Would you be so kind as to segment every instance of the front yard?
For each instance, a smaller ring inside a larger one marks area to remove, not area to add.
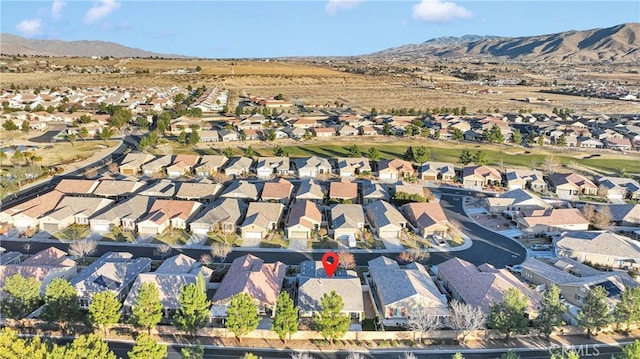
[[[186,230],[176,229],[169,229],[162,234],[154,237],[153,243],[163,244],[167,244],[171,246],[178,245],[182,245],[187,244],[188,240],[189,240],[190,236]]]

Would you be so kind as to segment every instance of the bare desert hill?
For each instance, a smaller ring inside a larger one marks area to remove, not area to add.
[[[420,44],[411,44],[385,50],[369,55],[371,57],[394,58],[399,60],[410,59],[442,58],[474,60],[479,59],[507,59],[529,61],[576,62],[595,62],[602,61],[631,62],[640,61],[640,23],[628,23],[611,27],[579,31],[568,31],[559,33],[535,36],[521,37],[481,37],[467,36],[460,38],[433,39]]]
[[[64,56],[87,57],[97,56],[104,57],[108,56],[115,57],[152,57],[175,58],[184,57],[184,56],[164,54],[147,51],[141,49],[124,46],[113,42],[95,41],[84,40],[80,41],[42,40],[27,39],[11,34],[0,34],[0,53],[8,55],[20,54],[29,55],[58,56]]]

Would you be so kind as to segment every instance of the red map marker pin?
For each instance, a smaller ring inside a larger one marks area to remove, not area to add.
[[[337,268],[339,263],[338,255],[336,253],[332,252],[327,252],[323,255],[322,259],[322,263],[326,273],[327,273],[328,277],[331,278],[335,272]]]

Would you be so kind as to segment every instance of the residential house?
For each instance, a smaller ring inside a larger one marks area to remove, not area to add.
[[[239,157],[230,159],[224,169],[224,174],[227,176],[231,176],[236,177],[250,173],[251,168],[253,164],[253,159],[246,157]]]
[[[337,158],[337,170],[341,178],[342,177],[354,177],[363,174],[371,173],[372,170],[368,158]]]
[[[133,179],[116,180],[114,179],[101,179],[98,185],[93,192],[94,195],[119,200],[130,198],[143,187],[146,185],[146,182]]]
[[[242,135],[244,136],[244,140],[248,141],[255,140],[257,141],[262,139],[263,137],[263,132],[259,130],[253,129],[244,129],[246,130],[242,130]]]
[[[220,231],[226,234],[236,233],[238,225],[240,224],[247,206],[242,200],[227,198],[218,200],[210,206],[206,207],[194,220],[190,222],[189,226],[192,233],[200,235],[205,235],[210,232]]]
[[[358,134],[358,130],[348,125],[342,125],[338,128],[337,132],[339,136],[357,136]]]
[[[89,224],[89,217],[114,203],[114,201],[106,198],[84,197],[75,197],[65,196],[60,201],[54,210],[39,218],[39,229],[45,231],[52,233],[62,230],[73,224],[85,225]]]
[[[328,277],[320,261],[305,261],[300,264],[300,273],[298,276],[298,306],[300,313],[300,317],[312,317],[321,311],[321,300],[324,294],[329,294],[334,291],[342,298],[343,302],[341,313],[348,315],[351,319],[360,322],[362,319],[364,311],[364,302],[362,286],[360,280],[355,272],[338,269],[331,278]]]
[[[265,239],[269,231],[278,229],[281,218],[285,207],[279,203],[253,202],[249,204],[245,219],[240,228],[242,237],[244,239]]]
[[[98,215],[93,216],[89,220],[90,227],[93,232],[104,233],[111,231],[115,227],[119,227],[125,231],[134,231],[136,228],[136,223],[144,216],[148,213],[155,198],[144,196],[135,196],[118,204],[104,212]]]
[[[600,186],[606,189],[606,197],[612,200],[631,199],[637,200],[640,199],[640,184],[635,180],[631,178],[615,177],[608,177],[604,176],[597,179],[599,186]]]
[[[331,218],[330,227],[334,240],[345,240],[351,248],[356,246],[356,240],[360,239],[365,222],[364,212],[362,206],[357,204],[336,204],[331,207]]]
[[[297,201],[308,200],[318,204],[320,204],[324,201],[325,195],[322,187],[316,180],[312,179],[305,179],[300,182],[298,189],[295,195],[295,200]]]
[[[446,295],[441,293],[425,267],[418,263],[412,263],[401,269],[396,261],[386,257],[382,256],[368,262],[372,288],[375,294],[383,322],[389,325],[405,324],[413,315],[423,312],[433,316],[444,318],[449,315],[448,303]]]
[[[614,226],[631,227],[635,227],[640,226],[640,204],[613,204],[607,206],[608,209],[611,215],[612,225]],[[602,206],[597,210],[601,210],[603,208]]]
[[[67,253],[54,247],[50,247],[41,251],[18,263],[4,264],[0,264],[0,290],[4,287],[6,279],[12,275],[19,274],[26,278],[32,278],[36,280],[40,283],[40,293],[43,295],[49,283],[56,278],[69,279],[77,273],[77,263],[69,257]]]
[[[203,155],[200,162],[195,168],[195,172],[197,176],[202,176],[209,177],[221,172],[222,167],[227,163],[229,159],[225,156],[217,155]]]
[[[456,257],[437,265],[437,278],[448,291],[453,299],[462,301],[474,307],[478,307],[488,315],[493,304],[503,302],[504,296],[507,290],[513,288],[525,296],[528,300],[526,312],[531,320],[536,316],[541,303],[541,296],[532,290],[506,269],[497,269],[488,264],[483,264],[477,267],[471,263]]]
[[[62,178],[54,189],[67,195],[84,196],[91,195],[100,183],[96,180],[80,179],[74,179]]]
[[[586,137],[578,137],[577,142],[578,140],[577,147],[586,148],[603,148],[604,144],[599,140],[594,138]]]
[[[500,185],[502,178],[500,172],[492,167],[481,165],[476,166],[470,166],[464,167],[462,177],[463,187],[469,189],[482,189],[485,187]]]
[[[375,127],[369,126],[363,126],[359,128],[361,136],[379,136],[381,133]]]
[[[179,299],[181,288],[186,285],[197,283],[198,277],[201,275],[205,283],[209,282],[213,271],[196,260],[183,254],[180,254],[167,259],[157,268],[155,272],[141,273],[137,278],[131,288],[123,304],[123,311],[127,314],[131,314],[132,309],[136,302],[139,295],[140,288],[143,283],[154,283],[158,289],[163,312],[163,321],[167,323],[171,321],[175,313],[180,307]]]
[[[286,205],[289,204],[292,194],[293,188],[294,188],[293,184],[284,178],[281,178],[274,182],[268,182],[264,183],[264,185],[261,196],[261,200],[266,202],[279,203]]]
[[[241,137],[239,133],[234,131],[228,130],[224,129],[226,130],[221,130],[218,132],[221,140],[223,142],[225,142],[240,141]]]
[[[440,162],[426,162],[421,165],[419,171],[419,178],[423,180],[436,181],[451,182],[455,181],[456,175],[454,165],[450,163]]]
[[[288,157],[259,157],[257,161],[256,168],[256,172],[258,177],[264,179],[269,178],[274,175],[279,176],[287,176],[293,173],[290,167],[290,162]]]
[[[629,151],[633,148],[632,147],[631,141],[627,138],[617,138],[609,137],[611,138],[606,138],[604,141],[605,146],[610,149],[620,151]]]
[[[507,183],[507,187],[509,190],[520,189],[529,189],[533,191],[541,193],[547,191],[547,185],[543,178],[541,171],[532,170],[507,169],[505,175]]]
[[[312,133],[316,136],[315,137],[321,138],[332,137],[336,135],[336,132],[334,128],[330,127],[316,127],[311,129]]]
[[[487,210],[491,213],[501,214],[505,211],[510,211],[515,212],[525,210],[542,210],[551,208],[551,206],[539,197],[520,188],[517,188],[501,194],[497,197],[487,197],[485,200]]]
[[[573,198],[573,196],[577,196],[584,195],[593,196],[597,195],[598,189],[596,185],[589,179],[577,173],[553,173],[549,178],[551,188],[560,198],[565,199]]]
[[[575,306],[581,307],[588,292],[598,286],[606,288],[609,301],[619,301],[621,292],[629,288],[637,287],[639,284],[628,274],[622,271],[604,272],[588,266],[570,258],[563,257],[557,258],[539,258],[529,257],[521,264],[522,270],[520,276],[529,283],[547,290],[553,285],[558,287],[564,300]]]
[[[307,158],[298,158],[294,160],[294,162],[297,172],[299,178],[316,178],[320,175],[331,175],[331,165],[327,159],[315,156]]]
[[[322,222],[322,213],[320,208],[316,203],[309,201],[298,201],[289,207],[289,216],[285,225],[286,237],[290,239],[309,239],[313,238],[313,234],[318,231]]]
[[[220,136],[218,131],[214,130],[202,130],[198,132],[199,136],[199,141],[200,143],[204,143],[219,142],[220,140]]]
[[[558,256],[573,258],[581,262],[588,262],[593,264],[623,269],[636,268],[640,267],[640,244],[628,237],[607,231],[572,231],[562,232],[560,236],[554,238],[553,243],[555,247],[555,251]]]
[[[415,177],[415,170],[410,162],[398,159],[391,160],[382,160],[378,161],[378,176],[380,180],[390,181],[394,181],[400,179],[407,178],[411,178]]]
[[[394,197],[398,198],[398,194],[402,193],[406,195],[414,196],[418,196],[424,198],[427,202],[434,198],[430,191],[423,184],[402,182],[392,186]]]
[[[344,178],[339,181],[330,182],[329,195],[330,200],[339,203],[358,203],[358,184],[350,181]]]
[[[211,313],[214,318],[222,318],[226,317],[226,310],[232,298],[241,293],[248,294],[253,300],[258,309],[260,315],[274,316],[275,312],[276,301],[282,288],[287,267],[283,262],[266,263],[261,259],[251,254],[247,254],[234,260],[215,293],[212,299],[212,304]]]
[[[237,180],[230,183],[229,185],[220,196],[222,198],[232,198],[241,199],[245,201],[257,201],[263,188],[261,183],[250,182],[242,180]]]
[[[29,229],[37,229],[39,225],[39,218],[53,210],[54,210],[63,197],[63,193],[56,190],[53,190],[44,194],[5,209],[0,212],[0,222],[12,224],[12,225],[20,230]]]
[[[586,231],[589,227],[589,221],[583,215],[580,210],[573,208],[564,208],[562,209],[529,210],[521,211],[521,216],[516,217],[517,226],[523,231],[530,234],[545,233],[554,233],[562,231]]]
[[[196,155],[175,155],[170,165],[166,167],[167,175],[170,177],[179,177],[185,175],[190,175],[193,171],[193,169],[198,162],[200,157]]]
[[[167,228],[178,229],[187,229],[187,223],[200,209],[201,203],[194,201],[182,201],[174,200],[156,199],[148,213],[140,219],[137,225],[137,232],[143,235],[149,235],[162,234]]]
[[[177,182],[167,179],[163,179],[153,182],[149,182],[148,187],[142,189],[139,193],[139,195],[152,197],[157,198],[171,198],[175,196],[177,189]]]
[[[389,192],[386,187],[380,184],[369,181],[364,181],[361,183],[362,189],[362,202],[366,205],[374,202],[379,200],[390,201],[390,196]]]
[[[204,203],[208,203],[212,202],[220,191],[221,191],[222,185],[218,183],[198,182],[178,182],[178,188],[175,195],[176,198],[186,200],[196,200],[200,201]]]
[[[106,291],[111,291],[120,302],[124,301],[128,292],[136,278],[141,273],[149,272],[151,268],[151,259],[146,257],[139,257],[134,259],[132,254],[127,252],[107,252],[74,277],[70,282],[77,291],[80,308],[84,309],[88,309],[91,304],[93,296],[98,293]]]
[[[124,175],[136,175],[142,171],[141,166],[151,161],[155,158],[153,155],[142,153],[131,152],[126,155],[120,163],[119,168],[120,173]]]
[[[408,203],[402,206],[402,210],[408,220],[423,238],[435,236],[445,237],[447,234],[451,226],[439,202],[432,202],[430,203]]]
[[[406,227],[407,220],[404,217],[396,208],[387,202],[383,201],[377,201],[366,206],[365,209],[367,218],[370,224],[379,238],[400,238],[402,229]]]
[[[169,166],[173,163],[173,155],[164,155],[142,165],[142,173],[147,176],[150,176],[161,173],[164,173],[165,168]]]

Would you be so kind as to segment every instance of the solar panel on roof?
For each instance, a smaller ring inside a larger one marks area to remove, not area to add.
[[[611,281],[607,280],[607,281],[594,285],[590,287],[592,289],[597,286],[599,286],[606,290],[608,294],[607,297],[615,297],[621,294],[621,289]]]

